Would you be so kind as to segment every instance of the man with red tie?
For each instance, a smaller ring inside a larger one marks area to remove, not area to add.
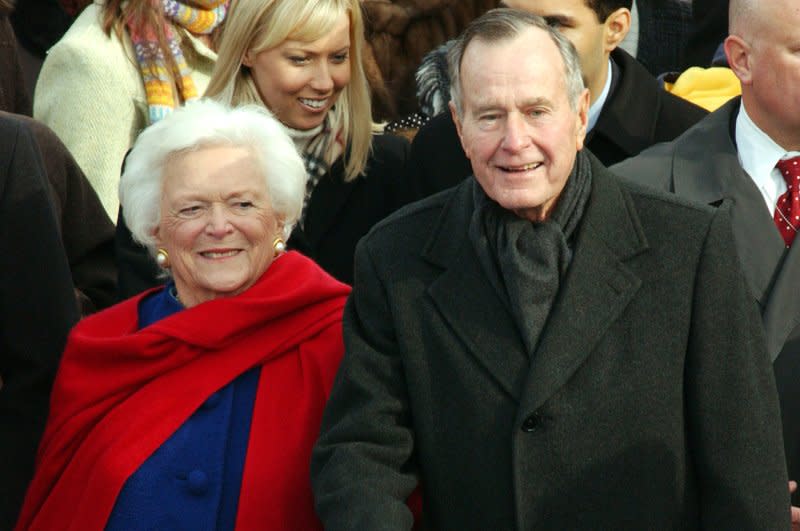
[[[672,142],[655,146],[636,157],[611,168],[615,173],[673,192],[681,196],[730,210],[737,251],[750,288],[760,307],[768,348],[772,358],[781,405],[786,455],[790,479],[800,479],[800,295],[800,246],[795,237],[800,225],[800,50],[800,4],[795,0],[731,0],[730,5],[730,34],[724,45],[729,64],[742,84],[742,97],[733,99]],[[794,505],[800,501],[795,492]]]

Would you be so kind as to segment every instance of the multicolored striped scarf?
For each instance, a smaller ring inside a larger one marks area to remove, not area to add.
[[[200,97],[191,75],[191,70],[188,66],[180,46],[180,38],[176,31],[176,25],[184,28],[194,35],[211,33],[224,19],[228,8],[229,0],[193,0],[193,5],[188,5],[177,0],[149,0],[153,10],[163,10],[165,21],[162,29],[173,61],[174,67],[167,61],[160,45],[156,28],[150,27],[138,18],[130,18],[126,24],[133,44],[137,60],[144,83],[149,112],[149,123],[155,123],[171,112],[178,105]]]

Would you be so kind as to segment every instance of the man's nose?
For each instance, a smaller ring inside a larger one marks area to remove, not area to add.
[[[513,152],[519,151],[529,145],[531,140],[530,133],[527,125],[523,117],[516,113],[511,113],[507,116],[503,141],[503,148]]]

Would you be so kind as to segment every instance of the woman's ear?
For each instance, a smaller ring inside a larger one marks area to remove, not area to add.
[[[241,64],[250,68],[252,67],[253,63],[253,57],[255,54],[250,50],[248,50],[244,55],[241,61]]]
[[[151,232],[151,236],[153,239],[153,243],[155,247],[161,247],[163,244],[162,240],[160,236],[160,226],[156,226]]]

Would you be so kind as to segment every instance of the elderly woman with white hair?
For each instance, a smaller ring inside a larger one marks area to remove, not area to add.
[[[348,289],[297,252],[286,252],[284,243],[303,206],[305,170],[290,138],[264,108],[246,107],[232,110],[221,104],[207,101],[187,105],[144,131],[128,157],[120,195],[128,225],[167,274],[167,283],[81,321],[70,335],[53,391],[52,407],[38,457],[37,468],[16,529],[78,528],[84,530],[189,529],[313,529],[321,527],[314,513],[308,473],[311,448],[317,436],[322,410],[343,351],[340,320]]]

